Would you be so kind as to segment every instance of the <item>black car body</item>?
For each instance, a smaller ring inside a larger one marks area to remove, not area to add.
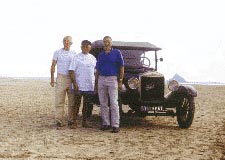
[[[168,85],[170,92],[165,95],[165,89],[166,83],[164,75],[157,71],[158,66],[158,62],[164,60],[157,57],[158,51],[162,49],[148,42],[133,42],[113,41],[113,48],[119,49],[123,56],[125,64],[125,72],[123,82],[123,88],[119,95],[119,101],[121,112],[122,110],[122,104],[127,105],[133,110],[131,111],[141,116],[177,116],[179,127],[183,128],[187,128],[191,126],[194,117],[195,107],[194,99],[197,95],[197,91],[194,87],[186,85],[187,86],[181,85],[175,80],[170,81]],[[98,54],[103,50],[103,40],[97,40],[92,43],[92,48],[91,53],[97,58]],[[149,56],[150,54],[153,58],[150,60]]]

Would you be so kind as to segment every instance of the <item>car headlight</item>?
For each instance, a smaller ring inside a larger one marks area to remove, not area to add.
[[[137,89],[138,88],[139,80],[137,78],[133,77],[128,80],[128,85],[130,89]]]
[[[170,91],[174,91],[178,90],[179,84],[176,80],[172,80],[171,81],[170,80],[168,84],[168,88]]]

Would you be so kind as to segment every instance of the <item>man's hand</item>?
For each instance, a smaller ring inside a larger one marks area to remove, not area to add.
[[[120,69],[119,77],[117,78],[119,78],[118,81],[118,90],[119,92],[122,91],[122,87],[124,74],[124,66],[121,66]]]
[[[97,93],[98,93],[98,84],[95,84],[94,88],[94,92]]]
[[[122,91],[122,81],[119,80],[118,83],[118,88],[119,92]]]
[[[75,91],[78,92],[79,90],[79,88],[76,82],[74,82],[73,85]]]
[[[98,93],[98,84],[99,72],[100,71],[96,70],[95,75],[95,79],[94,92],[97,93]]]
[[[54,87],[54,83],[56,82],[52,81],[50,83],[51,87]]]
[[[55,82],[54,79],[55,65],[56,67],[57,61],[56,60],[52,60],[51,71],[50,69],[51,75],[51,82],[50,83],[51,87],[54,87]]]

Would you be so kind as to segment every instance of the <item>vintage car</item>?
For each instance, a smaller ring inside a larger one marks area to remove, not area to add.
[[[177,116],[177,121],[180,128],[189,128],[191,125],[194,117],[195,109],[195,103],[194,99],[197,95],[197,91],[194,87],[187,85],[183,85],[179,84],[176,80],[171,80],[167,84],[164,75],[157,71],[157,66],[159,61],[163,61],[163,59],[157,57],[157,52],[162,49],[148,42],[133,42],[113,41],[113,48],[119,49],[123,56],[125,64],[125,73],[123,81],[123,88],[119,95],[119,102],[121,115],[123,113],[122,109],[122,105],[128,105],[131,109],[130,113],[132,112],[140,116]],[[92,48],[91,53],[97,58],[98,54],[103,50],[103,40],[97,40],[92,43]],[[165,94],[166,91],[165,86],[168,85],[169,92]]]

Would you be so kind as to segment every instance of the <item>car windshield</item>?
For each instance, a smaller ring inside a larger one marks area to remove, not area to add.
[[[150,59],[147,57],[146,56],[144,51],[140,50],[121,50],[121,52],[123,56],[125,64],[125,66],[134,68],[149,67],[150,67]]]

